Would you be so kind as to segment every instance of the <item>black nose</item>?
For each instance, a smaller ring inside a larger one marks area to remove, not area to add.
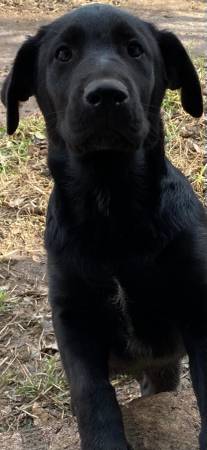
[[[86,87],[84,93],[84,99],[86,103],[93,107],[100,107],[98,108],[110,106],[112,107],[116,106],[117,107],[121,106],[128,101],[129,95],[128,91],[125,85],[121,82],[117,80],[111,79],[104,79],[100,80],[95,80],[89,83]]]

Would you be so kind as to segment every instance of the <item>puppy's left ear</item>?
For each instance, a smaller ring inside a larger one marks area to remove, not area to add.
[[[8,134],[13,134],[18,126],[19,120],[19,102],[25,101],[29,99],[29,97],[35,94],[35,85],[36,63],[39,44],[39,34],[26,40],[19,50],[14,61],[13,66],[5,81],[4,82],[1,93],[1,100],[7,109],[7,130]]]
[[[181,89],[181,99],[182,105],[185,111],[194,117],[200,117],[203,112],[203,104],[201,88],[198,76],[195,68],[185,49],[180,41],[173,33],[165,31],[160,31],[158,37],[158,41],[165,65],[167,77],[168,88],[173,90],[177,89]]]

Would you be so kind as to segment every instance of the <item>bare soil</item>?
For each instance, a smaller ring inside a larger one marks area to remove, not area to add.
[[[190,389],[178,394],[164,393],[148,398],[142,398],[134,400],[122,408],[126,434],[129,442],[132,446],[134,450],[198,450],[199,418],[194,398]],[[38,416],[35,425],[32,430],[20,430],[12,434],[8,432],[3,433],[0,437],[1,450],[43,450],[58,450],[62,449],[69,450],[80,450],[80,443],[75,420],[71,419],[69,423],[64,420],[61,422],[54,421],[40,426]],[[189,417],[189,408],[191,412]]]

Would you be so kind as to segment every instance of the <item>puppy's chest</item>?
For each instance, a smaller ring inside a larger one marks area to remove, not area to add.
[[[129,308],[129,300],[126,292],[125,292],[118,279],[114,278],[114,281],[116,285],[116,293],[113,297],[109,299],[110,304],[109,308],[110,318],[112,318],[112,353],[118,358],[135,359],[138,357],[146,357],[151,355],[152,350],[150,346],[148,346],[146,342],[144,344],[138,337],[137,328],[132,319],[131,312]]]
[[[108,243],[110,247],[117,243],[124,245],[124,239],[128,242],[133,241],[134,246],[137,241],[138,233],[142,231],[142,239],[145,239],[145,234],[149,240],[149,234],[152,234],[153,218],[152,210],[151,213],[146,205],[141,204],[139,197],[132,193],[122,192],[124,188],[120,189],[115,193],[111,190],[94,188],[91,195],[81,200],[76,207],[78,211],[77,216],[77,220],[81,225],[79,229],[83,237],[86,231],[87,233],[87,237],[93,241],[95,237],[97,249],[99,243],[103,242]]]
[[[137,298],[138,307],[137,305],[133,308],[129,298],[118,280],[114,279],[117,288],[116,293],[113,298],[109,299],[111,314],[113,325],[111,340],[111,352],[109,362],[110,371],[113,373],[129,373],[133,375],[138,376],[144,367],[155,364],[160,366],[163,362],[171,361],[184,354],[182,339],[174,323],[166,316],[161,317],[159,313],[155,313],[149,302],[148,308],[145,304],[150,300],[146,298]],[[139,292],[136,296],[139,297]]]
[[[160,247],[160,237],[156,231],[154,226],[150,220],[147,221],[142,214],[134,213],[129,207],[121,210],[109,212],[109,216],[95,215],[87,216],[86,220],[76,227],[75,232],[75,245],[79,250],[80,258],[89,257],[94,259],[99,258],[100,261],[108,262],[124,260],[130,258],[137,257],[144,261],[146,256],[157,253],[157,248]]]

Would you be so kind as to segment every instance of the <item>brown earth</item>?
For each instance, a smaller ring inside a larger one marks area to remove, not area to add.
[[[199,419],[194,398],[190,389],[178,394],[164,393],[151,397],[134,400],[122,408],[126,434],[129,442],[133,447],[134,450],[198,450]],[[66,421],[50,423],[46,421],[44,426],[40,417],[43,412],[40,408],[36,413],[37,414],[35,426],[32,430],[21,430],[12,434],[8,432],[0,434],[0,446],[1,450],[72,450],[80,450],[80,443],[75,420],[71,419],[68,425]]]

